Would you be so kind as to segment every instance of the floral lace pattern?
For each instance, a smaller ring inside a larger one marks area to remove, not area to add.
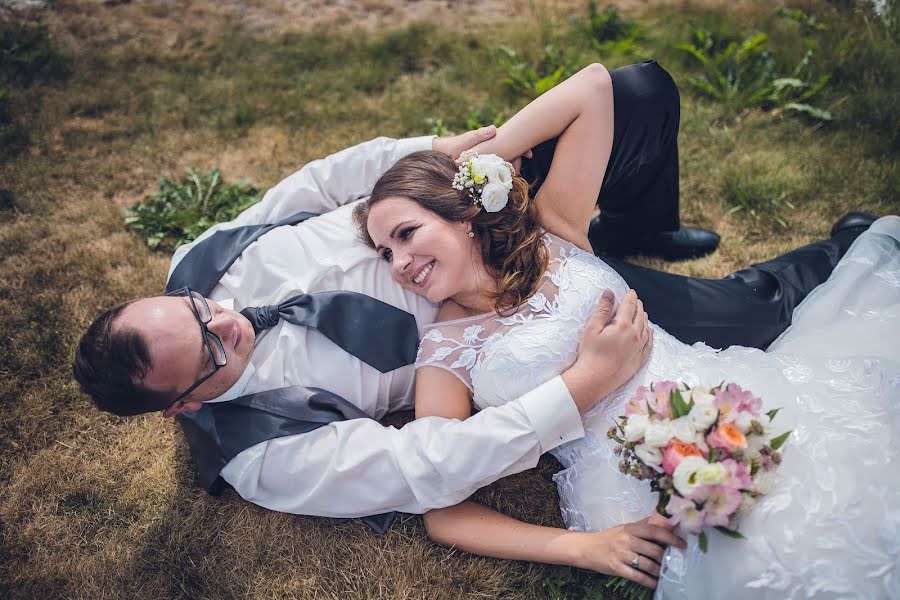
[[[859,238],[826,283],[815,290],[795,311],[793,325],[765,351],[736,347],[718,352],[700,343],[688,347],[655,326],[654,348],[647,363],[628,383],[599,402],[585,418],[586,436],[553,451],[565,468],[556,475],[563,517],[571,529],[597,530],[646,517],[655,508],[655,496],[644,483],[620,475],[613,445],[604,434],[637,386],[661,379],[678,379],[692,385],[734,381],[760,395],[769,408],[781,407],[779,426],[792,430],[776,488],[745,516],[740,528],[747,540],[735,540],[713,533],[708,554],[700,553],[694,537],[687,551],[668,550],[657,598],[900,598],[900,468],[900,322],[900,217],[886,217]],[[604,262],[558,238],[546,236],[552,259],[540,291],[514,314],[503,318],[492,314],[434,325],[425,335],[417,364],[441,366],[455,373],[472,391],[478,407],[497,405],[512,400],[563,371],[574,360],[581,329],[600,291],[610,287],[619,299],[628,287]]]

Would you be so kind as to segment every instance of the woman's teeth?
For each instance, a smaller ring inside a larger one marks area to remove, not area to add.
[[[413,282],[417,285],[421,284],[422,282],[430,272],[434,265],[434,261],[433,261],[423,268],[413,280]]]

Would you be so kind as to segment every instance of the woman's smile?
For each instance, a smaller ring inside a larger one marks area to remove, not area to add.
[[[412,280],[413,284],[420,287],[424,287],[425,282],[427,281],[433,269],[435,264],[434,259],[419,270],[419,271]]]

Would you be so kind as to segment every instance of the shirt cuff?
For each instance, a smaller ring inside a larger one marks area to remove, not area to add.
[[[397,140],[396,153],[396,159],[398,160],[407,155],[417,151],[428,150],[432,150],[433,139],[437,136],[430,135],[426,136],[407,138]]]
[[[539,439],[542,454],[560,445],[585,436],[581,416],[571,395],[560,375],[519,398],[519,402]]]

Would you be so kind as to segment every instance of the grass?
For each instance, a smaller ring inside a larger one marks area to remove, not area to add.
[[[383,539],[372,536],[360,525],[271,513],[229,494],[214,500],[195,487],[185,445],[172,423],[153,416],[121,421],[94,411],[71,379],[69,363],[77,337],[99,310],[122,299],[161,291],[169,258],[124,228],[122,211],[157,191],[159,176],[178,178],[189,165],[204,173],[219,168],[226,181],[248,180],[260,188],[270,186],[305,162],[377,135],[407,136],[427,132],[429,116],[460,132],[470,120],[509,115],[524,99],[509,93],[495,53],[500,46],[512,47],[530,64],[538,64],[547,45],[614,67],[646,56],[603,55],[571,24],[571,14],[586,15],[585,5],[530,8],[503,28],[448,13],[430,22],[402,24],[385,31],[303,28],[267,33],[199,1],[186,10],[137,2],[111,6],[68,0],[43,13],[46,33],[32,37],[36,23],[6,22],[4,30],[35,41],[61,70],[4,65],[0,72],[6,122],[19,128],[14,152],[0,151],[0,379],[0,596],[10,598],[240,598],[275,597],[346,598],[583,598],[602,592],[603,578],[566,569],[477,558],[428,543],[420,517],[404,517]],[[660,59],[682,87],[681,173],[683,219],[723,233],[722,249],[708,258],[682,263],[642,262],[678,272],[713,278],[821,237],[840,214],[857,207],[883,214],[900,212],[896,84],[900,59],[896,35],[868,14],[811,0],[797,5],[830,28],[817,49],[818,68],[833,75],[816,100],[836,117],[828,124],[761,110],[735,112],[693,92],[685,82],[699,71],[672,46],[688,40],[693,25],[724,29],[739,37],[764,30],[777,60],[796,65],[805,51],[797,22],[775,15],[775,3],[746,2],[708,13],[697,3],[621,11],[642,26],[641,51]],[[479,491],[479,499],[516,517],[560,525],[551,459],[544,459],[538,469]]]

